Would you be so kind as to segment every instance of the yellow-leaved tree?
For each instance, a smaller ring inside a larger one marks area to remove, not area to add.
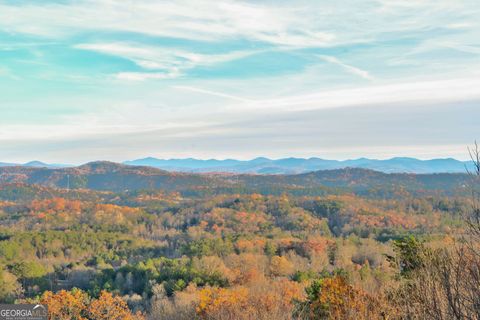
[[[62,290],[56,293],[47,290],[41,297],[39,302],[48,306],[49,320],[141,320],[145,319],[141,313],[134,314],[130,311],[127,304],[119,296],[115,297],[110,293],[106,291],[102,291],[98,299],[92,299],[83,290],[75,289],[68,291]]]

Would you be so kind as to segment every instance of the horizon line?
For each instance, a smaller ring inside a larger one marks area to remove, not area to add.
[[[309,160],[316,159],[320,160],[341,162],[361,160],[368,160],[387,161],[397,159],[406,159],[422,161],[443,160],[452,160],[460,162],[466,162],[473,161],[470,158],[462,159],[451,157],[420,158],[408,156],[398,156],[381,158],[367,157],[362,156],[353,158],[345,158],[341,159],[337,158],[323,158],[318,156],[304,157],[292,157],[294,156],[286,157],[272,158],[264,156],[259,156],[252,158],[245,159],[233,158],[197,158],[195,157],[161,158],[150,156],[138,158],[130,160],[122,160],[118,161],[105,159],[99,159],[73,163],[69,162],[54,162],[38,160],[20,161],[0,161],[0,166],[9,165],[18,165],[22,166],[34,163],[36,162],[48,165],[56,165],[68,167],[74,167],[97,162],[108,162],[120,164],[128,164],[128,162],[132,162],[152,159],[150,160],[171,161],[193,160],[200,161],[228,161],[249,162],[260,159],[264,159],[270,161],[276,161],[289,159],[304,160]]]

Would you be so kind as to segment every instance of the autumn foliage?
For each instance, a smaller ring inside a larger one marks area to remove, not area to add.
[[[89,296],[80,290],[67,291],[63,290],[56,293],[56,294],[50,291],[45,292],[40,299],[40,303],[48,306],[49,316],[51,320],[63,320],[76,319],[80,320],[87,319],[87,307],[89,303]]]
[[[197,314],[203,319],[217,319],[232,320],[237,319],[241,320],[260,319],[289,319],[294,306],[293,301],[303,298],[303,290],[302,286],[295,282],[287,280],[280,280],[272,283],[262,282],[248,286],[239,286],[231,288],[214,288],[208,287],[199,291],[199,301],[196,308]]]
[[[67,291],[62,290],[57,293],[53,293],[49,291],[45,292],[40,299],[40,303],[48,306],[49,316],[50,320],[136,320],[140,320],[144,319],[140,313],[132,314],[127,305],[121,298],[115,297],[110,293],[106,291],[102,291],[100,295],[97,299],[91,299],[85,292],[78,290]]]
[[[373,186],[371,191],[360,193],[347,189],[330,190],[321,188],[309,189],[299,183],[291,190],[280,184],[271,190],[259,185],[258,194],[245,189],[211,189],[204,184],[174,192],[166,190],[121,190],[117,192],[86,190],[66,190],[24,185],[0,186],[0,302],[31,301],[48,304],[52,319],[115,319],[188,320],[193,319],[224,320],[397,319],[409,314],[434,310],[425,302],[436,301],[426,294],[432,288],[438,288],[438,279],[442,277],[444,284],[455,284],[452,278],[446,279],[459,266],[457,279],[476,279],[477,263],[467,261],[469,255],[448,259],[432,259],[444,272],[430,272],[433,268],[407,273],[418,255],[418,251],[404,251],[403,258],[393,265],[390,258],[403,255],[395,248],[399,240],[411,234],[420,239],[425,238],[428,246],[453,248],[466,229],[460,218],[471,206],[471,200],[461,196],[432,193],[419,195],[407,192],[397,192],[391,197],[384,197],[383,191]],[[438,304],[439,314],[448,314],[444,299]],[[473,282],[468,288],[474,294],[479,287]],[[413,307],[409,302],[414,298],[423,308]],[[430,280],[430,287],[426,287],[423,279]],[[411,290],[416,283],[416,294]]]
[[[395,310],[387,305],[381,298],[372,296],[364,291],[349,284],[343,276],[335,276],[319,280],[313,282],[311,286],[306,289],[308,296],[307,300],[298,302],[295,312],[296,316],[301,319],[331,319],[360,320],[388,319],[396,314]]]

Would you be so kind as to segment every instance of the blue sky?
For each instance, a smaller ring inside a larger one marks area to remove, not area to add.
[[[480,97],[480,7],[477,1],[448,0],[240,1],[164,1],[122,0],[0,1],[0,161],[25,161],[36,159],[52,162],[80,163],[100,159],[120,161],[148,156],[164,158],[181,157],[249,159],[257,156],[280,157],[318,157],[342,159],[360,157],[385,158],[398,156],[466,158],[466,146],[479,139]]]

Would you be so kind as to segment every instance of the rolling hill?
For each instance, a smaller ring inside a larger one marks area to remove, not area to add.
[[[257,192],[265,194],[280,194],[284,192],[294,193],[300,195],[317,195],[346,192],[383,197],[391,196],[397,192],[406,192],[419,194],[446,193],[463,193],[469,185],[471,179],[467,174],[455,173],[430,174],[384,173],[368,169],[352,168],[325,170],[299,174],[279,175],[235,174],[207,174],[170,172],[147,166],[133,166],[104,161],[88,163],[77,167],[67,168],[44,168],[17,166],[0,167],[0,184],[22,183],[57,188],[84,189],[112,191],[138,190],[147,189],[162,189],[168,191],[180,191],[190,194],[226,192],[231,193]]]
[[[160,189],[175,190],[215,184],[216,179],[202,175],[195,175],[183,173],[173,173],[150,167],[133,166],[129,166],[111,162],[103,162],[92,162],[77,167],[67,168],[43,168],[19,166],[10,166],[0,168],[0,183],[17,183],[36,184],[50,187],[79,189],[80,188],[96,190],[122,191],[126,190],[151,189]]]

